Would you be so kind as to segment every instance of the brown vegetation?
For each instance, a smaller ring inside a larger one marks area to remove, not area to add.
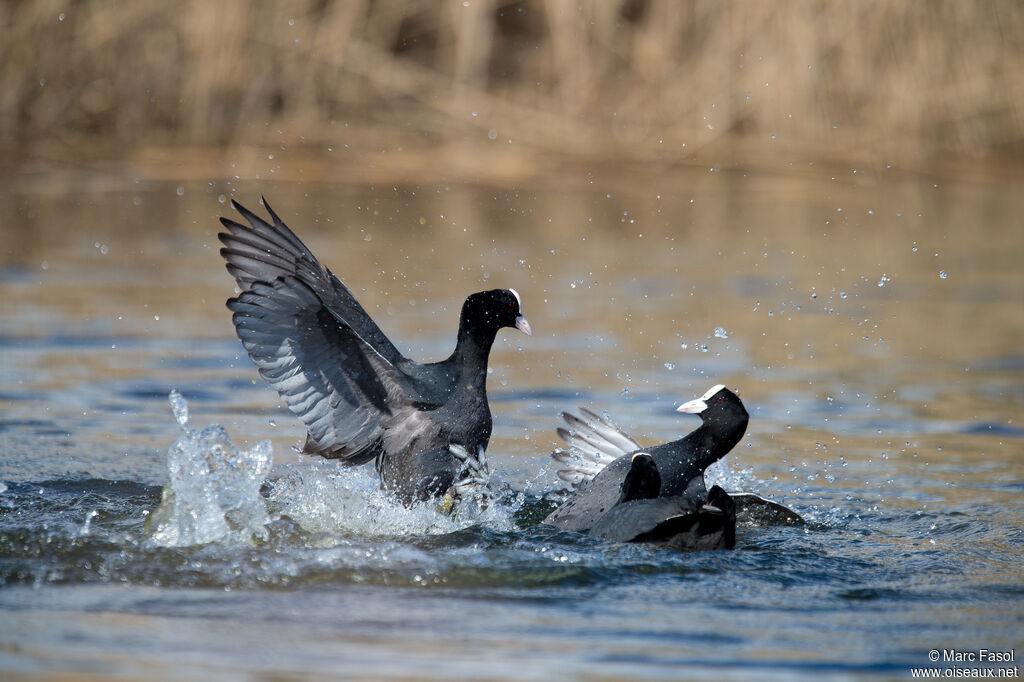
[[[273,166],[271,154],[287,152],[330,169],[345,152],[397,173],[448,172],[459,178],[542,174],[557,163],[630,164],[651,168],[693,163],[771,167],[811,160],[874,164],[890,161],[920,168],[945,158],[1024,157],[1024,4],[1013,0],[862,1],[624,0],[431,1],[363,0],[247,1],[83,0],[77,3],[0,1],[0,142],[10,171],[41,159],[83,161],[159,158],[163,149],[234,160],[234,173]]]

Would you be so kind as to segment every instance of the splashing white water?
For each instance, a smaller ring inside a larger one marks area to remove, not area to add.
[[[450,533],[475,525],[482,525],[495,530],[508,531],[515,529],[514,514],[518,503],[509,504],[500,500],[490,500],[483,508],[466,499],[450,508],[444,500],[431,500],[409,507],[404,507],[380,489],[378,477],[372,467],[340,468],[333,462],[316,460],[305,465],[293,467],[286,475],[274,481],[269,501],[276,512],[295,521],[307,531],[366,537],[392,537],[412,535],[438,535]]]
[[[225,429],[215,424],[201,430],[188,428],[188,405],[177,390],[170,392],[169,399],[173,412],[183,432],[168,451],[169,486],[164,489],[163,502],[150,519],[151,538],[155,543],[165,546],[183,546],[228,541],[249,541],[267,536],[266,525],[270,519],[260,492],[272,461],[272,448],[269,441],[261,441],[249,450],[241,450],[232,443]]]
[[[705,481],[708,488],[714,485],[718,485],[728,491],[757,490],[763,482],[755,476],[752,468],[734,469],[723,459],[710,464],[705,472]]]
[[[168,396],[174,414],[184,434],[168,449],[169,486],[164,489],[164,500],[148,522],[153,542],[165,546],[181,546],[221,542],[247,542],[268,537],[267,525],[273,518],[287,517],[309,532],[338,536],[386,537],[446,534],[479,524],[495,530],[508,531],[515,529],[514,513],[522,503],[521,498],[511,503],[491,498],[481,505],[472,500],[433,500],[406,508],[382,491],[374,467],[343,467],[332,461],[315,458],[286,467],[284,475],[271,482],[268,497],[259,494],[273,461],[270,441],[262,441],[248,451],[237,449],[224,428],[214,424],[200,431],[188,428],[189,415],[187,401],[175,390]]]

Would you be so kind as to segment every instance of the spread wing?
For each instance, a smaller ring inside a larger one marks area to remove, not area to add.
[[[642,448],[633,438],[608,421],[589,410],[581,407],[582,418],[563,411],[562,416],[569,428],[558,427],[557,433],[569,446],[568,450],[558,449],[550,456],[567,467],[557,472],[559,477],[570,484],[574,490],[597,475],[603,468],[623,455],[635,452]]]
[[[233,200],[232,206],[240,212],[249,224],[245,225],[222,217],[221,222],[228,231],[217,235],[224,247],[219,251],[227,263],[227,268],[243,292],[251,290],[256,282],[272,283],[281,278],[292,277],[313,292],[327,310],[392,365],[398,365],[405,359],[365,311],[345,285],[328,269],[322,265],[301,241],[283,222],[264,199],[264,204],[273,222],[269,223]]]
[[[294,275],[283,275],[268,283],[254,279],[239,296],[228,301],[238,335],[261,376],[279,392],[287,406],[308,428],[305,453],[346,460],[354,464],[367,462],[380,454],[384,420],[398,409],[405,397],[392,364],[358,333],[347,321],[336,314],[307,282]]]

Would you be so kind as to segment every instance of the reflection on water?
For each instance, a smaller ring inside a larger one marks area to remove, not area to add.
[[[1020,195],[1004,187],[901,177],[883,173],[791,178],[711,172],[682,174],[629,193],[421,186],[349,187],[265,183],[259,186],[136,184],[129,191],[65,193],[1,189],[0,368],[0,630],[6,670],[39,675],[88,670],[104,675],[317,675],[546,678],[576,675],[745,678],[753,668],[768,677],[877,674],[902,677],[934,647],[1009,647],[1021,641],[1022,486],[1024,282]],[[353,291],[399,348],[418,359],[437,359],[451,351],[462,298],[475,290],[510,285],[520,291],[535,335],[498,334],[488,386],[496,423],[489,458],[496,473],[520,493],[505,514],[464,524],[439,515],[397,521],[383,530],[372,468],[351,472],[295,454],[303,429],[259,379],[235,337],[224,302],[234,289],[217,252],[218,218],[235,192],[248,203],[261,193]],[[709,471],[709,481],[750,489],[791,505],[811,522],[805,529],[741,523],[736,552],[684,553],[616,546],[536,526],[558,481],[549,453],[560,411],[582,405],[602,411],[644,443],[677,437],[697,424],[671,408],[721,382],[738,390],[752,415],[749,433],[732,453]],[[145,521],[168,481],[165,452],[180,434],[168,415],[166,396],[175,387],[188,397],[196,421],[224,423],[235,442],[273,441],[268,534],[251,542],[160,548],[145,536]]]

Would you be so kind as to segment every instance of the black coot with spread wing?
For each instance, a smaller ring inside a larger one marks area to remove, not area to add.
[[[558,433],[572,445],[571,451],[558,451],[552,456],[574,468],[559,472],[561,476],[577,485],[574,495],[550,514],[544,522],[566,530],[585,530],[590,528],[615,504],[632,462],[631,456],[641,448],[635,441],[605,420],[590,412],[584,411],[588,419],[582,420],[571,415],[563,415],[573,430],[560,429]],[[701,415],[702,425],[682,439],[645,449],[652,457],[661,478],[660,497],[684,497],[697,504],[706,500],[708,495],[703,475],[706,468],[729,452],[744,434],[749,416],[738,396],[722,385],[715,385],[700,398],[681,405],[677,411]]]
[[[336,276],[323,266],[263,200],[272,222],[267,222],[234,201],[233,206],[245,217],[248,225],[220,218],[227,231],[218,235],[224,246],[220,252],[242,292],[227,302],[239,337],[262,377],[278,391],[289,408],[308,428],[303,452],[360,465],[375,459],[384,486],[405,504],[442,495],[464,475],[480,471],[480,455],[486,447],[493,427],[486,393],[487,358],[498,329],[513,326],[529,336],[532,329],[522,313],[520,296],[513,290],[492,290],[469,295],[462,308],[455,350],[449,358],[435,363],[421,364],[403,356]]]
[[[618,500],[609,510],[599,517],[588,533],[595,537],[618,542],[638,542],[660,544],[682,549],[731,549],[735,547],[736,507],[729,495],[721,487],[713,486],[704,500],[694,500],[686,496],[660,497],[661,479],[655,460],[649,453],[641,452],[630,457],[630,468],[622,483]]]

